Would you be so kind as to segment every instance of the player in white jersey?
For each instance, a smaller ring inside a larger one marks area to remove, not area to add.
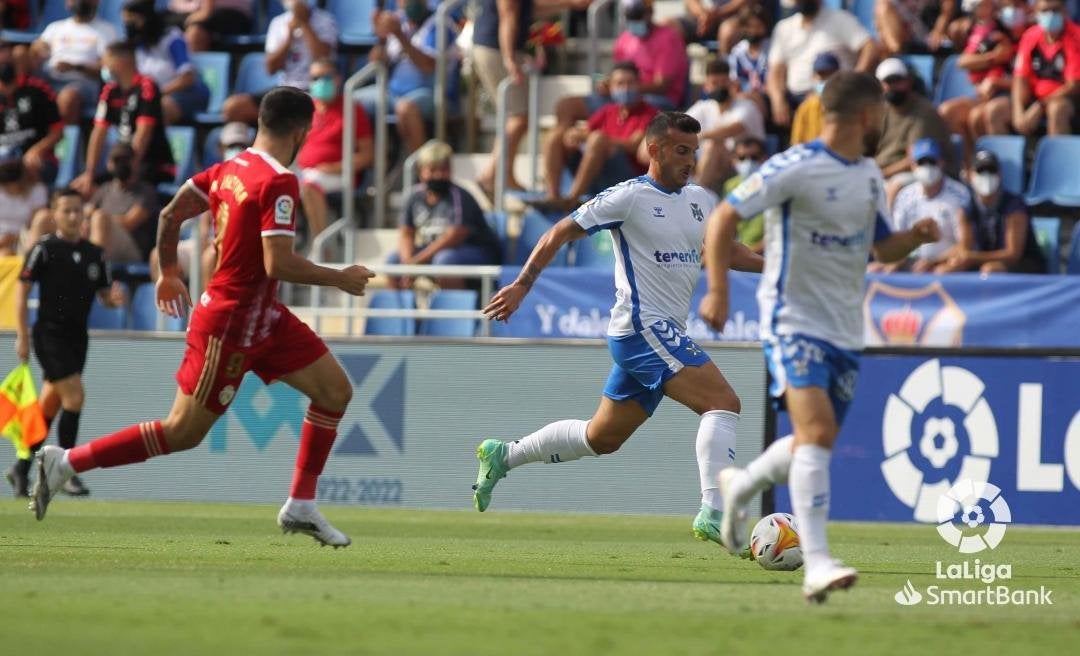
[[[770,159],[727,198],[710,218],[706,242],[709,286],[698,313],[713,327],[723,327],[728,311],[727,265],[734,260],[730,244],[739,221],[776,206],[781,212],[766,214],[766,264],[758,292],[764,348],[773,383],[770,394],[788,410],[795,434],[776,441],[744,470],[730,467],[718,476],[725,505],[720,538],[732,553],[740,553],[745,545],[746,503],[768,485],[788,481],[806,566],[803,592],[808,600],[822,602],[830,590],[850,587],[858,573],[831,558],[826,538],[831,449],[855,389],[863,332],[862,304],[868,255],[887,262],[902,259],[921,244],[937,241],[939,233],[934,219],[924,219],[903,232],[889,233],[882,175],[873,160],[862,155],[875,150],[884,111],[880,85],[872,76],[848,72],[831,77],[823,92],[824,125],[820,140],[792,148]]]
[[[530,462],[559,463],[615,452],[651,415],[665,394],[701,415],[696,444],[703,503],[694,525],[695,536],[719,543],[720,501],[718,486],[719,471],[734,462],[739,399],[718,368],[685,332],[693,291],[700,277],[705,220],[719,201],[709,190],[687,182],[694,168],[700,124],[681,112],[662,112],[650,122],[645,137],[651,160],[648,174],[607,189],[551,228],[538,242],[516,281],[498,292],[484,311],[490,319],[508,321],[544,268],[564,244],[604,229],[610,231],[616,259],[616,299],[608,329],[608,346],[615,362],[598,409],[590,420],[570,419],[556,422],[512,443],[491,439],[483,441],[476,452],[481,463],[474,494],[475,507],[482,512],[488,507],[494,485],[511,469]],[[729,261],[735,269],[761,271],[763,259],[738,243]]]

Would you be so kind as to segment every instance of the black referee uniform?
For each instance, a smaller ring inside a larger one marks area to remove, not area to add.
[[[98,291],[112,285],[101,248],[84,239],[72,243],[52,234],[44,238],[35,245],[28,256],[20,275],[20,280],[39,284],[39,303],[36,321],[31,331],[33,351],[41,365],[46,381],[54,382],[82,372],[86,360],[88,341],[87,323],[94,297]]]

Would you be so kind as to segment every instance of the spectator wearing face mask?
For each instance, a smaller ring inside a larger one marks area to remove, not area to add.
[[[50,185],[55,181],[59,169],[54,150],[63,135],[63,123],[60,117],[54,92],[45,81],[33,76],[17,74],[10,46],[0,45],[0,116],[5,117],[0,128],[0,147],[13,151],[21,152],[26,173],[31,181],[41,180]]]
[[[501,259],[501,248],[497,237],[486,222],[482,209],[469,192],[452,182],[451,162],[453,151],[447,143],[431,140],[418,150],[417,163],[420,182],[412,191],[405,202],[400,225],[398,251],[387,258],[389,264],[475,265],[498,264]],[[440,278],[440,288],[461,288],[464,280]],[[411,277],[394,280],[398,287],[411,287]]]
[[[763,5],[754,3],[744,7],[736,16],[738,41],[731,49],[728,59],[733,77],[739,81],[742,95],[754,101],[759,107],[763,115],[767,115],[769,108],[767,92],[768,54],[770,47],[769,35],[771,22],[768,12]]]
[[[20,239],[22,234],[31,224],[34,215],[48,206],[48,193],[44,185],[30,177],[23,163],[23,157],[18,149],[0,146],[0,255],[16,255],[20,250]]]
[[[119,39],[116,27],[97,17],[98,0],[68,0],[66,4],[73,16],[49,24],[29,48],[29,70],[44,70],[45,78],[57,93],[57,103],[64,123],[76,124],[80,121],[82,108],[95,106],[101,84],[101,63],[106,47]]]
[[[1025,136],[1036,135],[1044,126],[1048,135],[1070,135],[1075,112],[1076,95],[1080,90],[1080,27],[1064,16],[1064,3],[1060,0],[1039,0],[1036,4],[1036,24],[1027,29],[1021,38],[1016,59],[1012,87],[1012,123],[1015,130]]]
[[[803,101],[796,110],[792,123],[790,141],[792,145],[809,142],[817,138],[821,132],[823,124],[823,112],[821,104],[821,94],[828,79],[839,70],[839,60],[831,53],[823,53],[818,55],[813,64],[814,78],[814,89]]]
[[[734,165],[735,175],[726,180],[723,186],[723,197],[726,197],[745,180],[758,170],[767,158],[767,151],[765,141],[755,136],[746,135],[739,138],[736,142],[734,152]],[[742,221],[737,226],[737,239],[756,253],[762,253],[764,249],[764,212]]]
[[[189,56],[187,45],[180,30],[176,28],[167,28],[160,14],[155,11],[155,0],[129,0],[124,4],[121,16],[128,41],[136,45],[136,60],[139,73],[154,80],[160,89],[163,119],[167,125],[191,121],[195,114],[206,109],[210,92],[199,76]]]
[[[974,156],[969,180],[975,193],[968,221],[960,225],[960,246],[938,270],[942,272],[957,271],[978,271],[982,274],[1011,272],[1038,274],[1047,272],[1047,263],[1032,229],[1030,215],[1022,198],[1001,187],[1000,163],[992,151],[979,151]]]
[[[93,208],[90,220],[90,241],[104,250],[106,259],[116,263],[147,262],[156,240],[158,201],[155,187],[141,179],[134,165],[134,150],[127,144],[117,144],[109,153],[107,164],[110,180],[97,189],[89,203]]]
[[[269,74],[280,74],[282,85],[308,90],[311,82],[309,71],[312,62],[317,59],[333,58],[338,40],[338,26],[332,14],[315,6],[315,0],[282,0],[282,5],[286,11],[272,19],[267,29],[265,46],[266,58],[266,69]],[[237,94],[226,98],[222,111],[226,122],[238,121],[253,125],[257,123],[261,95]]]
[[[706,68],[706,78],[702,89],[706,96],[687,109],[686,114],[696,119],[702,127],[699,134],[700,148],[695,174],[695,182],[708,189],[718,190],[721,184],[732,172],[732,153],[740,136],[747,135],[763,140],[765,136],[764,121],[758,108],[752,101],[736,96],[737,82],[731,78],[729,64],[725,59],[710,61]]]
[[[944,265],[961,250],[961,228],[967,221],[967,212],[971,202],[971,194],[963,183],[945,175],[941,150],[935,140],[923,138],[915,142],[911,149],[912,175],[915,181],[905,187],[897,194],[892,212],[892,226],[894,231],[906,230],[922,219],[931,218],[936,222],[940,231],[940,241],[920,246],[909,260],[887,265],[875,263],[870,270],[893,271],[907,268],[916,273],[934,272]]]
[[[881,138],[874,157],[887,183],[887,195],[890,205],[897,192],[913,180],[913,161],[908,155],[911,145],[920,139],[927,138],[935,142],[939,153],[946,153],[944,163],[946,171],[953,173],[956,169],[955,164],[947,154],[951,152],[948,128],[931,101],[913,90],[911,76],[904,62],[896,57],[881,62],[876,71],[876,76],[883,86],[886,109]]]
[[[587,126],[558,126],[552,130],[544,146],[543,161],[548,196],[535,204],[538,208],[554,212],[567,211],[576,207],[581,196],[587,193],[596,193],[618,183],[645,173],[647,168],[639,157],[639,147],[642,143],[647,125],[658,110],[642,98],[637,67],[631,62],[620,62],[614,66],[610,78],[612,103],[603,106],[588,118]],[[574,171],[573,181],[566,195],[561,194],[560,186],[563,170],[568,166]]]
[[[842,70],[870,71],[877,60],[877,44],[854,15],[844,10],[822,7],[821,0],[797,0],[795,5],[798,12],[778,22],[772,35],[768,59],[768,93],[771,105],[773,122],[781,126],[790,126],[793,110],[813,88],[812,65],[818,54],[829,51],[838,57]]]
[[[341,95],[341,78],[333,61],[319,58],[310,66],[311,86],[310,90],[315,106],[312,127],[296,159],[300,172],[300,194],[305,217],[308,223],[308,239],[313,239],[326,227],[328,214],[327,194],[341,192],[352,193],[353,189],[345,189],[342,179],[345,99]],[[374,159],[373,133],[368,115],[359,103],[350,102],[355,118],[355,144],[352,154],[354,170],[358,178]]]

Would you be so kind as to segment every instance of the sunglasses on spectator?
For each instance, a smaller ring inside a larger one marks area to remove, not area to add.
[[[999,168],[991,166],[985,166],[974,169],[976,174],[996,174],[1000,173]]]
[[[747,155],[743,156],[736,156],[734,161],[750,161],[759,162],[764,160],[764,157],[759,155]]]
[[[897,75],[893,75],[887,77],[882,80],[885,84],[894,84],[906,80],[907,78],[903,76]]]

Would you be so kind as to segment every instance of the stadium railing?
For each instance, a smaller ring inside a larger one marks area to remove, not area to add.
[[[443,0],[436,10],[436,61],[434,89],[435,111],[435,138],[443,142],[446,137],[447,117],[448,113],[447,102],[448,51],[447,34],[450,12],[470,0]]]
[[[374,128],[375,134],[374,147],[375,151],[374,174],[374,225],[381,226],[386,213],[387,199],[387,191],[385,187],[387,172],[387,152],[388,148],[386,91],[388,82],[388,69],[383,62],[370,62],[347,79],[344,86],[343,96],[351,99],[361,85],[373,79],[380,90],[379,100],[376,104],[376,112]],[[342,216],[350,221],[354,220],[356,207],[355,180],[355,166],[352,154],[355,150],[356,133],[355,112],[345,112],[343,135],[343,153],[347,153],[342,162],[343,204]]]
[[[589,5],[587,12],[587,30],[589,40],[587,58],[587,68],[588,74],[592,80],[593,88],[595,92],[596,78],[599,72],[599,51],[601,12],[607,8],[614,0],[596,0]]]
[[[539,88],[540,72],[531,68],[528,72],[529,96],[528,116],[529,152],[532,162],[533,178],[532,187],[536,187],[539,155]],[[506,162],[510,156],[506,140],[507,100],[513,81],[509,76],[501,81],[497,89],[496,110],[496,139],[500,146],[499,161]],[[495,210],[500,213],[505,210],[506,167],[502,165],[496,167],[494,196]]]
[[[357,297],[342,294],[340,307],[324,306],[321,288],[313,287],[311,298],[311,304],[307,306],[291,306],[292,310],[298,314],[310,317],[316,333],[323,330],[322,320],[327,317],[342,317],[348,319],[348,336],[356,335],[352,319],[372,317],[387,318],[439,319],[474,319],[479,321],[479,336],[490,336],[491,327],[480,308],[469,310],[396,309],[376,309],[357,306]],[[502,272],[502,267],[494,265],[474,266],[440,265],[394,265],[382,264],[367,267],[377,274],[392,276],[420,276],[434,278],[445,278],[478,279],[480,284],[479,298],[483,300],[491,297],[494,286]],[[320,262],[324,266],[343,269],[347,264]]]

